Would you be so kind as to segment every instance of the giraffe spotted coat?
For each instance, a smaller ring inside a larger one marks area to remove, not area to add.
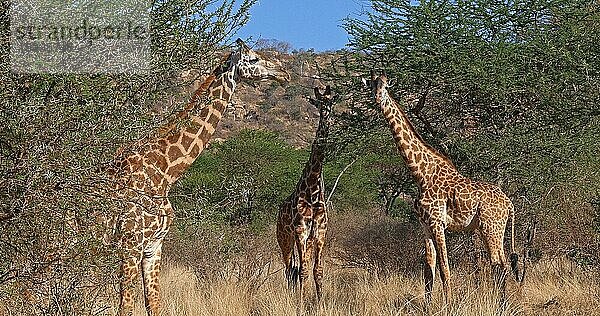
[[[113,194],[124,202],[124,209],[113,219],[116,242],[122,250],[119,315],[132,315],[134,303],[134,284],[141,273],[144,292],[145,305],[148,315],[160,315],[160,298],[159,275],[163,241],[173,220],[174,212],[168,198],[170,188],[184,173],[204,149],[222,117],[238,82],[244,80],[255,81],[266,80],[289,81],[289,76],[279,63],[269,61],[250,49],[243,41],[237,40],[238,49],[228,54],[195,93],[186,108],[174,116],[168,123],[153,134],[118,153],[113,165],[106,170],[114,180]]]
[[[435,273],[436,259],[439,264],[441,277],[447,302],[451,297],[449,267],[445,235],[445,231],[479,231],[488,252],[495,271],[495,279],[504,290],[504,277],[507,264],[503,243],[505,230],[509,216],[512,215],[514,228],[514,210],[511,202],[497,185],[472,180],[460,174],[450,160],[425,142],[416,131],[408,118],[388,92],[387,87],[387,79],[384,75],[378,76],[372,73],[370,84],[376,102],[380,107],[391,131],[396,144],[419,189],[419,195],[414,204],[425,234],[426,266],[424,271],[426,300],[430,301]],[[513,254],[510,258],[515,258],[513,229],[511,248]]]
[[[319,299],[322,294],[323,261],[322,254],[324,245],[328,219],[326,210],[325,189],[322,176],[326,142],[331,118],[331,113],[334,102],[330,87],[326,86],[324,94],[320,92],[319,88],[314,89],[316,99],[310,99],[311,103],[316,106],[319,111],[319,122],[311,150],[310,157],[306,164],[301,177],[297,184],[295,191],[284,201],[280,207],[277,224],[277,238],[285,266],[285,274],[291,286],[299,280],[299,300],[302,307],[305,285],[308,278],[311,255],[314,255],[313,275],[316,287],[316,294]]]

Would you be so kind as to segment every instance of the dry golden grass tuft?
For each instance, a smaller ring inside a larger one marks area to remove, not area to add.
[[[523,304],[526,314],[531,315],[600,315],[600,279],[597,273],[586,272],[582,271],[579,267],[566,260],[554,260],[552,261],[544,261],[537,265],[527,279],[523,289]]]
[[[530,269],[526,282],[522,287],[512,281],[508,282],[507,293],[508,301],[503,308],[499,303],[499,295],[490,286],[487,273],[481,275],[481,282],[478,277],[458,271],[453,274],[453,298],[450,306],[444,306],[438,279],[430,315],[484,316],[482,315],[600,315],[600,286],[594,273],[584,271],[562,260],[553,260],[540,263]],[[199,282],[189,269],[167,262],[162,274],[164,315],[214,316],[227,315],[295,315],[297,308],[296,296],[287,289],[281,270],[266,272],[252,279],[238,278],[239,271],[231,271],[230,277]],[[427,315],[423,299],[423,283],[420,275],[410,275],[392,274],[381,277],[362,269],[352,269],[328,266],[324,280],[325,293],[321,302],[316,302],[312,290],[313,284],[311,279],[305,315]],[[141,297],[135,315],[145,315]]]

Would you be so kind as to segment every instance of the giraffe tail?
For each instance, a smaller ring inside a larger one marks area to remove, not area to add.
[[[296,251],[296,247],[292,247],[292,253],[290,265],[287,271],[286,270],[286,275],[288,286],[289,288],[294,289],[295,289],[297,284],[299,280],[299,275],[300,273],[298,256]]]
[[[534,238],[536,227],[537,222],[533,221],[529,226],[527,231],[527,235],[526,242],[523,249],[522,267],[522,271],[520,274],[518,268],[518,263],[519,257],[515,249],[515,245],[514,238],[515,238],[514,221],[515,215],[514,208],[513,206],[511,217],[511,251],[510,260],[512,272],[514,273],[516,281],[523,284],[527,269],[527,259],[528,251],[531,247]]]
[[[514,207],[515,206],[511,207],[511,248],[510,261],[511,269],[518,283],[523,281],[524,274],[524,270],[520,278],[519,273],[518,264],[519,256],[515,249],[515,233],[514,224],[515,214]]]

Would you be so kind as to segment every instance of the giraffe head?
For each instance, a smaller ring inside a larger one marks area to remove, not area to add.
[[[370,88],[373,95],[377,103],[381,103],[385,99],[388,97],[387,87],[388,87],[386,75],[382,75],[376,76],[373,70],[370,73],[370,80],[365,80],[363,77],[363,83]]]
[[[323,93],[321,93],[321,89],[318,87],[314,88],[315,99],[311,98],[308,99],[310,103],[314,105],[319,111],[320,117],[323,120],[327,123],[330,123],[331,119],[331,113],[336,100],[336,99],[332,94],[331,89],[329,85],[327,85]]]
[[[320,88],[316,87],[314,89],[315,98],[308,98],[309,102],[315,106],[319,111],[319,120],[316,138],[318,144],[325,143],[329,130],[329,126],[332,124],[333,120],[332,114],[333,106],[336,102],[337,96],[333,97],[330,86],[327,86],[322,94]]]
[[[280,62],[268,60],[265,57],[254,51],[249,47],[240,39],[235,42],[238,46],[237,50],[233,51],[229,58],[229,68],[235,71],[236,77],[241,80],[252,81],[275,80],[281,83],[287,83],[291,77],[285,70]]]

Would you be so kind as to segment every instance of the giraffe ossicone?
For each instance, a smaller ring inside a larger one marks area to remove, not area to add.
[[[115,240],[122,250],[119,315],[133,315],[135,283],[141,273],[146,310],[149,315],[160,315],[160,301],[159,274],[163,240],[173,220],[174,212],[168,198],[171,187],[184,173],[206,147],[224,113],[239,81],[251,81],[274,80],[284,82],[289,80],[289,75],[278,61],[270,61],[248,47],[243,41],[238,39],[236,49],[225,56],[218,67],[213,71],[193,95],[188,105],[155,133],[139,141],[132,147],[119,151],[113,164],[106,170],[114,180],[114,190],[116,197],[123,201],[126,206],[114,219]]]
[[[509,217],[512,217],[511,242],[511,263],[519,259],[514,248],[514,208],[512,203],[499,187],[495,185],[470,179],[460,174],[452,162],[445,156],[426,143],[417,132],[405,113],[387,91],[387,79],[385,75],[376,76],[372,70],[370,80],[365,82],[370,86],[375,102],[379,105],[392,132],[396,145],[418,186],[419,192],[414,206],[425,234],[426,265],[424,271],[426,301],[430,301],[434,282],[436,261],[439,265],[446,300],[448,304],[451,295],[450,282],[450,274],[445,235],[445,231],[479,231],[488,252],[493,267],[496,284],[504,293],[507,264],[503,243],[505,230]],[[517,277],[516,264],[510,264]]]
[[[278,215],[276,237],[280,247],[285,267],[285,274],[289,287],[294,287],[299,282],[299,295],[300,309],[302,309],[306,282],[308,278],[311,255],[314,255],[313,277],[316,285],[316,294],[318,299],[322,297],[323,253],[328,219],[327,215],[323,174],[323,167],[328,134],[332,119],[332,109],[335,102],[330,86],[326,86],[324,93],[318,88],[314,88],[315,99],[308,99],[319,111],[319,122],[311,148],[311,153],[293,193],[281,204]]]

